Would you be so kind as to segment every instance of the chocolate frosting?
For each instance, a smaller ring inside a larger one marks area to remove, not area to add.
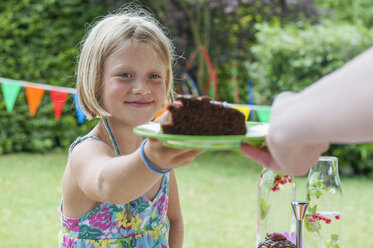
[[[172,105],[168,105],[168,110],[171,114],[172,118],[172,124],[161,124],[163,133],[168,134],[197,135],[245,135],[246,133],[245,116],[239,111],[223,104],[219,104],[210,101],[210,98],[205,96],[200,98],[193,96],[191,97],[181,97],[177,99],[181,101],[182,106]]]

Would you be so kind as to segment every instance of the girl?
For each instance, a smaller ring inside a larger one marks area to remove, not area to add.
[[[160,141],[151,139],[147,140],[134,134],[131,130],[136,126],[151,121],[161,108],[165,100],[173,101],[172,88],[173,77],[172,70],[172,56],[173,48],[170,41],[154,19],[142,11],[132,14],[123,12],[105,17],[92,28],[82,45],[77,74],[77,92],[82,108],[88,119],[101,118],[100,122],[85,136],[76,140],[71,146],[68,161],[63,177],[63,200],[61,207],[62,228],[60,234],[60,247],[182,247],[183,239],[183,225],[175,176],[173,169],[190,163],[201,151],[178,150],[164,147]]]

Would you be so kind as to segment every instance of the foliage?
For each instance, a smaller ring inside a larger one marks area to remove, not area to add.
[[[253,65],[254,69],[250,74],[253,79],[257,93],[254,97],[257,104],[263,104],[270,105],[277,93],[284,91],[293,91],[298,92],[310,84],[316,81],[323,76],[335,70],[373,44],[373,32],[361,26],[356,26],[344,24],[340,25],[336,25],[327,21],[321,25],[305,26],[301,27],[290,25],[284,27],[272,26],[265,24],[255,26],[260,31],[256,34],[258,42],[256,46],[252,47],[252,51],[257,61]],[[332,146],[327,154],[336,156],[340,159],[342,172],[350,173],[367,174],[372,173],[373,169],[373,145],[347,145],[345,146]]]
[[[373,144],[355,144],[351,145],[333,145],[331,148],[332,154],[338,158],[340,162],[341,168],[342,173],[346,175],[365,175],[369,177],[369,178],[373,178]]]
[[[232,64],[237,65],[241,104],[247,102],[247,82],[253,80],[255,87],[255,103],[269,105],[277,93],[286,90],[299,91],[322,76],[332,71],[372,44],[372,32],[362,25],[373,26],[372,21],[370,0],[349,1],[345,0],[286,1],[282,0],[223,1],[211,0],[143,0],[134,2],[147,6],[168,29],[177,49],[178,60],[175,68],[176,82],[180,81],[182,72],[188,71],[197,82],[205,95],[205,85],[208,79],[206,67],[202,53],[198,51],[198,44],[207,48],[219,79],[219,100],[234,102],[230,81],[232,76]],[[0,76],[2,77],[69,87],[74,87],[76,63],[79,43],[83,37],[88,23],[129,1],[111,0],[68,0],[64,1],[52,0],[11,0],[0,2]],[[96,122],[86,122],[82,125],[78,125],[75,115],[74,103],[71,94],[68,100],[60,120],[54,120],[52,105],[47,91],[34,118],[31,118],[27,108],[25,93],[22,88],[12,113],[6,112],[2,93],[0,96],[0,154],[23,151],[44,152],[55,149],[66,149],[73,139],[87,132]],[[341,159],[342,170],[347,173],[358,173],[369,174],[373,169],[373,165],[368,162],[372,157],[372,147],[368,145],[357,146],[332,146],[333,153]],[[337,24],[328,22],[317,25],[320,15],[341,22],[349,22],[354,24]],[[193,61],[193,51],[197,55]]]
[[[351,23],[359,25],[363,25],[372,29],[373,25],[373,5],[371,0],[356,0],[352,1],[348,0],[315,0],[314,3],[319,8],[319,12],[323,18],[331,19],[331,18],[337,21],[342,22]]]
[[[64,1],[50,0],[37,1],[27,0],[18,1],[17,0],[3,1],[0,6],[0,76],[2,77],[61,86],[74,87],[74,74],[79,43],[83,36],[87,23],[92,21],[94,17],[105,14],[106,6],[90,5],[87,1],[79,0],[68,0]],[[21,90],[12,113],[6,112],[2,93],[0,96],[0,153],[18,152],[22,151],[45,152],[57,148],[66,148],[76,137],[85,133],[95,122],[87,123],[79,126],[75,117],[75,108],[73,103],[72,96],[67,101],[64,112],[60,120],[54,120],[53,109],[47,91],[35,117],[31,118],[27,107],[24,89]]]
[[[235,0],[231,1],[205,0],[159,0],[157,1],[141,1],[154,10],[161,21],[171,32],[178,54],[188,59],[179,58],[176,76],[181,79],[181,72],[188,71],[197,82],[200,90],[203,94],[208,94],[206,84],[209,79],[203,54],[198,49],[199,45],[207,48],[213,64],[216,68],[219,80],[218,99],[230,102],[234,101],[230,84],[232,65],[237,64],[241,103],[247,103],[248,63],[252,58],[249,48],[254,44],[256,31],[253,27],[257,23],[267,22],[272,23],[285,23],[299,20],[303,18],[310,18],[317,19],[318,15],[310,0],[291,2],[280,0],[270,1],[264,0],[242,1]]]
[[[91,23],[98,16],[103,16],[111,9],[117,8],[126,2],[113,0],[68,0],[64,1],[50,0],[10,0],[0,3],[0,76],[8,78],[68,87],[74,87],[75,73],[79,42],[83,38],[87,23]],[[223,2],[214,0],[206,1],[195,1],[168,0],[146,1],[136,1],[136,3],[148,6],[170,31],[178,49],[177,54],[188,57],[201,45],[208,48],[214,64],[219,65],[217,71],[220,82],[219,93],[221,100],[234,101],[229,86],[232,64],[237,63],[239,73],[238,78],[241,90],[241,98],[244,102],[247,94],[247,84],[248,78],[246,61],[250,59],[249,48],[255,38],[253,24],[264,21],[277,22],[288,17],[294,19],[296,15],[290,17],[289,13],[297,13],[299,5],[290,6],[279,0],[271,2],[256,0],[251,3],[241,3],[234,1]],[[34,118],[28,114],[24,89],[21,90],[12,113],[6,112],[2,93],[0,96],[0,154],[23,151],[44,152],[54,149],[67,148],[74,138],[87,132],[96,122],[85,123],[79,126],[76,120],[73,99],[70,95],[60,120],[54,120],[52,105],[47,91]],[[207,79],[206,66],[200,51],[197,64],[192,62],[191,74],[196,78],[197,70],[202,74],[200,85],[204,86]],[[181,59],[176,67],[176,79],[181,78],[181,72],[185,70],[185,60]],[[310,5],[307,0],[300,12],[307,16]]]
[[[255,70],[251,75],[256,85],[256,89],[260,94],[260,98],[257,97],[256,102],[269,105],[273,100],[277,93],[284,91],[293,91],[298,92],[323,76],[335,70],[373,44],[373,33],[366,28],[349,25],[336,25],[327,21],[325,24],[311,26],[307,25],[300,27],[293,25],[289,25],[285,27],[273,26],[266,24],[257,25],[256,27],[259,31],[257,34],[257,44],[251,50],[255,57],[257,62],[253,64]]]

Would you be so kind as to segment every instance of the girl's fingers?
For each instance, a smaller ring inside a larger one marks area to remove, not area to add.
[[[177,149],[165,147],[162,142],[156,139],[150,138],[148,142],[153,147],[149,150],[149,155],[146,153],[150,160],[157,164],[161,164],[166,167],[174,168],[186,165],[193,161],[195,157],[204,152],[200,150],[193,150]],[[155,151],[151,153],[150,151]]]
[[[183,166],[187,165],[193,161],[196,157],[204,152],[205,151],[195,150],[187,150],[189,151],[183,150],[185,151],[184,153],[179,155],[174,158],[174,163],[178,166]]]

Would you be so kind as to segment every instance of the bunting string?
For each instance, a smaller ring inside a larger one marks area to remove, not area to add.
[[[11,79],[5,78],[0,77],[0,82],[3,83],[11,84],[20,86],[25,87],[29,86],[29,87],[47,90],[48,91],[53,91],[64,92],[72,94],[76,94],[76,89],[74,88],[65,87],[49,85],[45,84],[30,82],[18,80]]]
[[[74,98],[75,108],[76,106],[77,117],[79,124],[83,123],[85,119],[85,115],[81,110],[77,97],[75,88],[71,88],[44,84],[11,79],[7,78],[0,77],[1,86],[3,93],[7,111],[11,112],[13,108],[19,92],[20,88],[23,87],[25,88],[27,101],[29,108],[30,115],[33,117],[36,113],[42,99],[44,95],[45,91],[49,91],[50,97],[53,107],[55,118],[59,119],[62,113],[64,105],[69,94],[73,94]]]
[[[73,94],[74,101],[78,123],[82,124],[86,117],[82,111],[79,103],[75,88],[71,88],[24,81],[5,78],[0,77],[1,86],[3,93],[7,111],[11,113],[21,87],[25,87],[27,101],[29,108],[30,115],[34,117],[46,90],[49,92],[50,97],[53,107],[55,118],[59,119],[63,110],[64,105],[69,94]],[[230,104],[232,107],[237,109],[244,113],[246,117],[252,110],[255,111],[260,122],[269,122],[271,106],[236,104]],[[192,89],[193,94],[199,93],[195,83],[191,77],[187,73],[186,77]]]

